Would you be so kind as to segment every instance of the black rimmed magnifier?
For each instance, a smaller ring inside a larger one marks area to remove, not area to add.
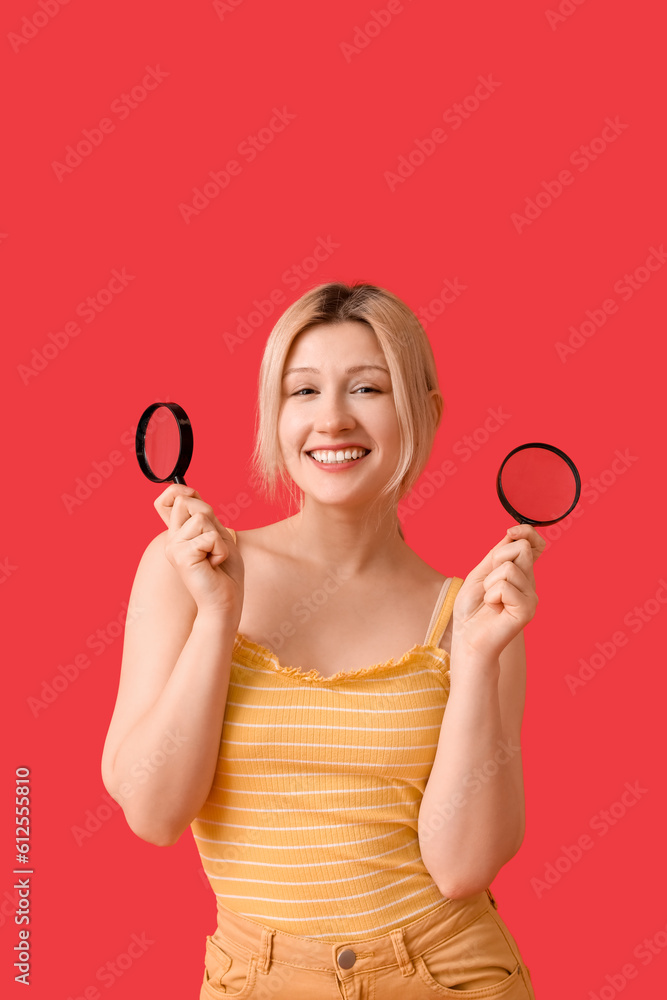
[[[502,504],[516,521],[533,525],[549,525],[564,519],[573,509],[579,500],[581,489],[580,475],[573,461],[560,449],[552,445],[534,442],[518,446],[506,456],[498,472],[496,482],[497,493]]]
[[[190,421],[185,411],[180,405],[170,402],[157,402],[148,407],[142,414],[137,429],[135,439],[136,454],[141,470],[148,479],[157,483],[171,482],[186,485],[184,475],[191,461],[193,450],[193,435]]]

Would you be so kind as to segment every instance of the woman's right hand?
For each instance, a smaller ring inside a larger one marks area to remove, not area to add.
[[[221,614],[231,617],[233,627],[238,628],[242,612],[244,592],[244,563],[230,532],[220,524],[209,504],[205,503],[195,489],[186,485],[172,483],[154,500],[154,505],[168,529],[165,552],[170,563],[175,567],[196,603],[199,612]]]

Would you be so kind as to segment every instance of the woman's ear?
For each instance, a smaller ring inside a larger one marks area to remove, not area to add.
[[[434,425],[434,431],[438,429],[440,423],[442,418],[444,402],[442,396],[438,389],[433,389],[429,391],[430,402],[432,409]]]

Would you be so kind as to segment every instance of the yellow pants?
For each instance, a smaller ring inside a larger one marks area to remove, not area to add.
[[[438,997],[502,998],[506,1000],[535,1000],[530,975],[514,939],[497,910],[495,899],[489,890],[464,899],[448,899],[426,915],[390,932],[360,941],[330,943],[288,934],[238,914],[218,904],[218,929],[206,939],[205,972],[199,1000],[213,1000],[224,996],[254,1000],[419,1000]]]

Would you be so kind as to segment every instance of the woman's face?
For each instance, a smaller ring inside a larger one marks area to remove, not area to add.
[[[289,475],[305,494],[325,503],[371,503],[397,467],[400,438],[391,380],[386,360],[373,331],[365,324],[352,321],[341,324],[322,324],[298,335],[293,342],[285,361],[278,431],[279,441]],[[334,466],[318,463],[308,452],[339,451],[355,445],[370,451],[365,457]],[[290,372],[294,368],[310,368],[318,371]]]

